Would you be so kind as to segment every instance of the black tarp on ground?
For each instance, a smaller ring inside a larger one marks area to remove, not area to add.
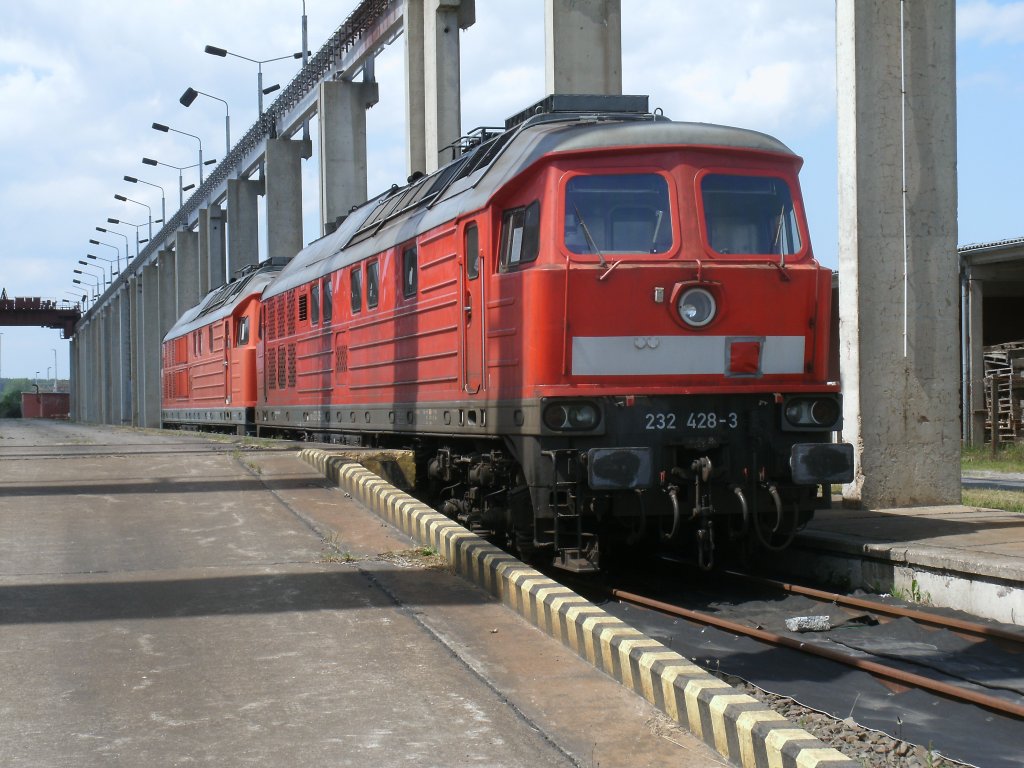
[[[841,719],[851,718],[861,725],[937,751],[946,757],[983,768],[1019,768],[1024,754],[1024,725],[1020,721],[916,690],[896,692],[866,673],[785,648],[770,648],[748,638],[737,636],[709,627],[702,627],[635,606],[607,602],[602,608],[705,668],[737,676],[769,692],[788,696],[811,708]],[[942,650],[926,655],[933,661],[944,656],[947,666],[953,666],[957,652]],[[857,643],[855,624],[832,631]],[[961,671],[977,661],[974,654],[960,662]],[[992,681],[989,665],[974,676]],[[795,615],[799,603],[787,604],[787,612]],[[768,625],[780,621],[777,606]],[[819,613],[821,603],[813,603],[813,613]],[[914,668],[903,660],[901,664],[910,671]],[[867,646],[863,632],[858,641]],[[894,643],[906,642],[897,638]]]

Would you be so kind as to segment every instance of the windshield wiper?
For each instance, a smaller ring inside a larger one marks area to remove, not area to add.
[[[651,253],[657,253],[656,244],[663,218],[664,211],[658,210],[656,213],[656,222],[649,249]]]
[[[587,226],[575,202],[573,208],[584,234],[584,236],[589,246],[599,258],[601,266],[607,268],[607,261],[598,247]]]
[[[774,238],[773,238],[772,249],[778,247],[779,251],[780,259],[778,266],[784,273],[785,267],[785,254],[783,249],[780,245],[780,242],[783,228],[785,215],[785,205],[783,205],[780,210],[776,232]]]

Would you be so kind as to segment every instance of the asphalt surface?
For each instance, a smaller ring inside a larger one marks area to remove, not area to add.
[[[0,421],[0,762],[7,766],[276,766],[301,763],[325,766],[707,766],[723,762],[699,741],[496,602],[410,547],[410,541],[347,498],[286,450],[185,435],[39,421]]]
[[[1018,473],[1004,473],[989,471],[976,471],[965,473],[962,477],[962,487],[981,490],[999,490],[1019,492],[1024,490],[1024,474]]]

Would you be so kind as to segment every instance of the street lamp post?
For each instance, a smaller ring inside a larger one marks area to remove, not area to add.
[[[150,220],[149,224],[150,238],[144,239],[140,239],[139,234],[139,229],[147,225],[146,223],[136,224],[123,220],[108,217],[107,222],[111,224],[120,225],[127,225],[135,228],[137,245],[136,254],[138,259],[141,244],[150,241],[152,234],[152,223],[161,224],[163,219]]]
[[[121,268],[120,263],[120,252],[118,248],[111,244],[96,240],[97,239],[90,239],[88,243],[95,245],[102,245],[113,248],[117,255],[117,261],[119,272]]]
[[[54,355],[53,378],[53,391],[56,392],[57,390],[57,380],[58,376],[57,371],[57,350],[54,348],[50,348]]]
[[[303,58],[303,53],[299,52],[285,56],[277,57],[264,60],[255,60],[226,50],[212,45],[206,45],[204,49],[206,53],[220,57],[224,57],[231,56],[245,60],[258,65],[258,113],[261,117],[263,113],[263,95],[277,89],[280,86],[272,86],[264,91],[263,85],[262,64],[291,58],[295,59],[299,59]]]
[[[199,162],[200,185],[203,183],[203,160],[202,145],[200,137],[170,127],[166,125],[154,122],[151,127],[154,129],[163,132],[174,132],[194,138],[198,141],[199,148],[198,156]]]
[[[84,312],[87,306],[87,301],[91,298],[89,295],[88,286],[84,286],[79,280],[73,280],[73,283],[83,286],[78,288],[76,293],[71,294],[77,296],[81,295],[81,301],[82,309]],[[86,293],[82,294],[82,290],[86,290]]]
[[[161,220],[165,222],[167,218],[166,213],[166,208],[165,195],[163,187],[132,176],[124,175],[124,180],[130,183],[140,183],[155,187],[161,191]]]
[[[188,87],[179,100],[181,104],[187,108],[193,103],[198,95],[202,95],[215,100],[219,101],[224,104],[226,112],[225,119],[225,137],[226,141],[225,148],[225,158],[230,152],[231,145],[230,138],[230,123],[229,106],[227,101],[213,95]]]
[[[115,199],[122,202],[132,202],[146,208],[148,213],[149,233],[149,239],[152,239],[152,212],[151,207],[146,204],[119,194],[114,194]],[[127,243],[127,237],[125,238]]]
[[[104,287],[109,286],[111,281],[106,281],[106,274],[102,268],[86,263],[79,262],[84,266],[93,269],[99,269],[99,277],[91,273],[82,272],[82,270],[76,269],[73,270],[74,273],[90,277],[97,279],[97,295],[101,292]]]
[[[96,268],[100,269],[100,273],[103,278],[106,279],[106,274],[102,267],[98,267],[86,261],[80,259],[77,263],[83,266],[95,269]],[[111,274],[109,280],[106,280],[106,285],[109,285],[112,281],[115,273],[110,269]]]
[[[100,257],[92,254],[86,254],[86,259],[98,260],[102,260],[108,264],[108,270],[110,273],[110,278],[112,283],[113,277],[120,274],[120,270],[114,270],[113,266],[109,266],[116,263],[112,260],[108,259],[104,257]]]
[[[94,301],[99,295],[99,280],[93,275],[84,273],[79,270],[74,270],[74,272],[83,276],[84,277],[90,277],[96,281],[95,288],[93,297]],[[83,285],[87,285],[81,281],[77,279],[73,279],[72,282],[76,284]]]
[[[96,225],[95,229],[99,232],[109,234],[114,234],[124,238],[125,240],[125,264],[126,268],[130,258],[128,252],[128,248],[129,242],[128,237],[124,234],[115,230],[110,230]],[[120,270],[120,264],[118,264],[119,268]]]
[[[172,168],[179,171],[179,208],[183,208],[183,171],[197,167],[197,163],[187,166],[178,166],[170,164],[150,158],[143,157],[141,163],[152,166],[163,166]],[[204,165],[210,165],[217,162],[214,158],[200,165],[200,169]]]

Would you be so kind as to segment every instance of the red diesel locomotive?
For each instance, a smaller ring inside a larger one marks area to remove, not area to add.
[[[679,123],[648,113],[646,97],[553,96],[508,121],[504,130],[479,129],[455,160],[431,175],[414,177],[352,211],[332,233],[311,244],[279,271],[262,266],[240,288],[223,287],[180,321],[165,339],[165,424],[198,424],[204,396],[224,412],[250,407],[256,431],[353,444],[414,448],[421,483],[445,513],[510,544],[527,559],[544,559],[571,570],[592,570],[628,548],[671,547],[710,568],[716,549],[781,549],[817,509],[829,505],[831,483],[852,480],[852,447],[831,441],[842,422],[838,383],[827,381],[832,276],[813,259],[797,176],[802,161],[779,141],[757,132],[704,124]],[[236,388],[235,373],[252,377],[250,390]],[[259,330],[242,343],[241,319]],[[245,363],[236,364],[227,349],[245,349]]]

